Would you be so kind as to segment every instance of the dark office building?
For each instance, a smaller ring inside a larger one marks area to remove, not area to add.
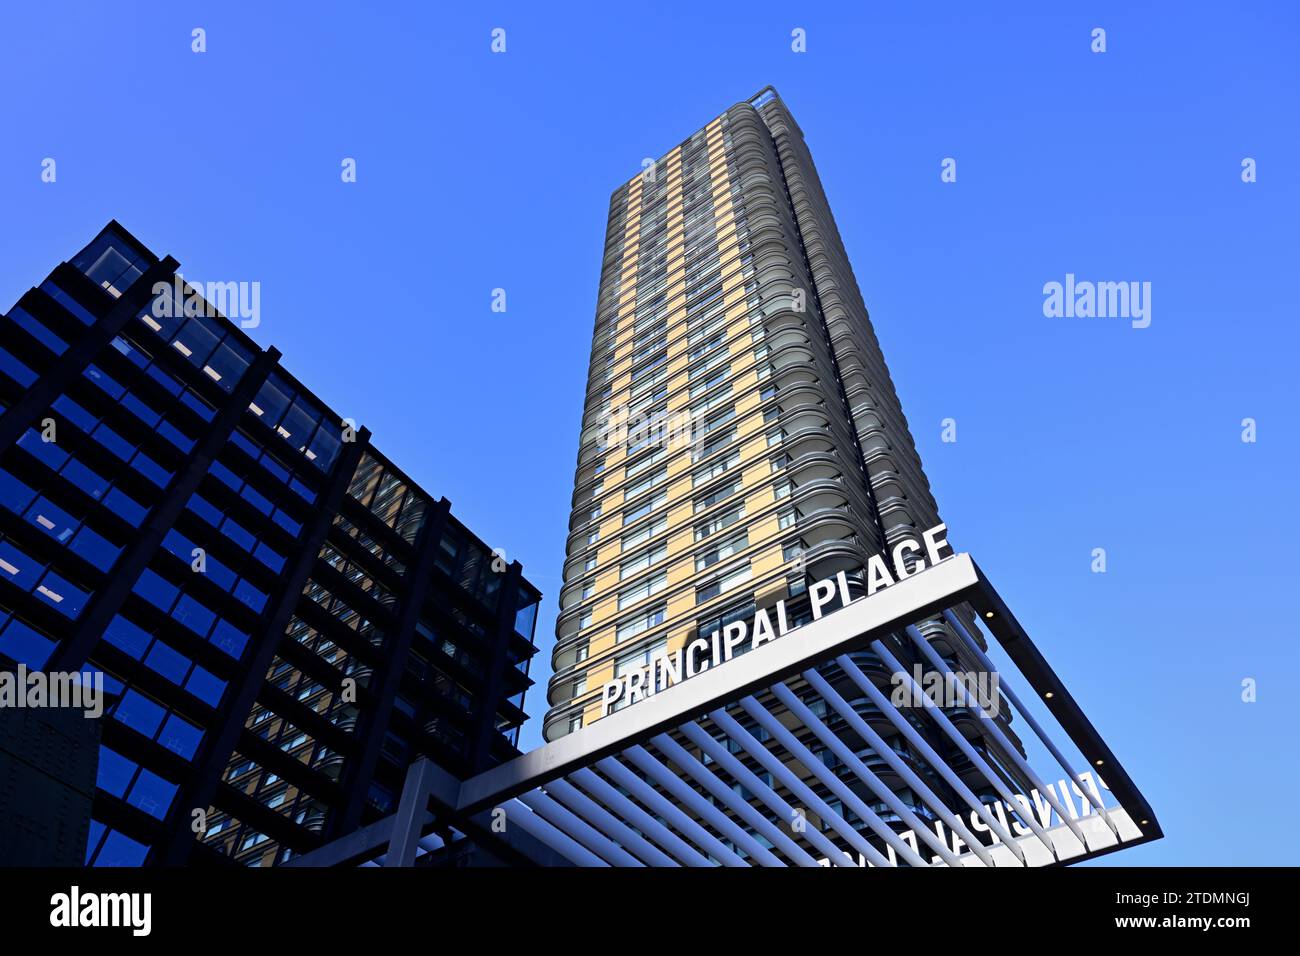
[[[93,865],[280,864],[392,812],[409,763],[421,754],[461,779],[515,756],[540,593],[450,514],[448,501],[429,495],[280,366],[276,349],[260,349],[238,326],[175,285],[176,260],[157,257],[114,222],[21,299],[0,322],[0,667],[103,673],[106,696],[85,862]]]
[[[18,708],[5,706],[0,708],[0,866],[78,866],[82,863],[95,791],[99,721],[86,719],[84,711],[69,707]]]

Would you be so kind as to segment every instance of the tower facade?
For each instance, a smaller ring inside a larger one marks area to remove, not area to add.
[[[601,686],[783,598],[795,608],[808,583],[844,571],[856,590],[868,558],[939,523],[937,508],[803,134],[773,88],[722,114],[612,193],[567,548],[545,734],[552,741],[600,717]]]

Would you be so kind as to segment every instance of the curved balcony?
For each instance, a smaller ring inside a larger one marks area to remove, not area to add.
[[[781,407],[781,425],[789,435],[811,428],[821,429],[828,428],[831,422],[826,413],[826,408],[811,402],[801,402],[800,405],[789,407],[785,406]]]
[[[848,502],[842,480],[824,479],[796,487],[791,494],[791,498],[803,514],[811,515],[821,511],[831,511],[848,508]]]
[[[816,428],[801,431],[797,434],[787,433],[782,443],[782,448],[790,457],[792,461],[799,461],[809,457],[834,456],[838,461],[839,453],[831,438],[828,429]]]
[[[588,547],[584,544],[581,548],[568,553],[562,568],[562,579],[566,584],[580,577],[585,571],[585,561],[593,549]]]
[[[790,330],[797,330],[807,334],[808,329],[805,317],[808,313],[795,311],[792,294],[782,292],[775,295],[764,295],[761,313],[763,327],[767,336]]]
[[[354,715],[342,717],[332,722],[340,730],[346,733],[351,733],[356,729],[358,718]]]
[[[583,596],[579,581],[576,580],[562,585],[559,598],[561,614],[577,606],[585,599]]]
[[[557,620],[556,637],[557,644],[569,638],[576,636],[580,632],[578,615],[571,613],[567,613],[562,612]]]
[[[856,533],[855,523],[850,509],[846,506],[809,511],[801,510],[801,515],[797,520],[796,526],[799,536],[805,541],[810,549],[831,542],[839,542],[846,541]]]
[[[547,705],[553,707],[561,703],[566,703],[577,698],[573,691],[574,673],[565,674],[557,672],[553,674],[547,685]]]
[[[803,327],[790,327],[775,331],[767,331],[764,339],[773,351],[782,349],[792,344],[797,344],[811,347],[811,340]]]
[[[340,778],[345,760],[343,755],[331,752],[327,755],[317,760],[314,764],[314,768],[332,779],[337,780]]]
[[[778,375],[783,371],[793,366],[811,367],[813,363],[813,353],[807,345],[792,344],[783,346],[779,349],[773,349],[768,359],[773,368],[773,375]]]
[[[786,473],[798,487],[815,480],[842,480],[842,472],[840,462],[834,454],[827,452],[819,452],[802,455],[797,458],[791,456],[791,461],[786,468]]]
[[[822,387],[820,380],[810,366],[790,365],[772,373],[771,380],[777,387],[779,394],[800,385],[814,386],[820,392]]]
[[[566,539],[566,554],[575,555],[578,551],[587,549],[586,534],[593,526],[598,526],[602,518],[598,518],[594,521],[582,524],[570,531]]]
[[[850,571],[860,568],[868,558],[855,533],[846,538],[827,541],[815,546],[809,546],[803,553],[808,574],[815,579],[829,578],[841,571]]]

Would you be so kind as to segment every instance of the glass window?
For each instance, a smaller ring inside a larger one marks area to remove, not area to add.
[[[143,452],[138,452],[130,462],[130,466],[160,488],[165,488],[172,478],[173,473],[164,468]]]
[[[135,446],[102,422],[94,431],[92,435],[98,442],[123,461],[130,461],[135,452]]]
[[[259,492],[250,484],[246,484],[241,490],[240,495],[257,509],[265,515],[270,515],[273,509],[273,503]]]
[[[268,452],[264,452],[258,460],[263,467],[271,474],[283,482],[288,483],[290,479],[290,471],[284,467]]]
[[[236,660],[240,659],[249,640],[249,636],[231,625],[224,620],[219,620],[210,638],[211,643]]]
[[[105,825],[93,819],[90,822],[86,852],[84,858],[84,864],[89,864],[99,846],[100,841],[106,829]]]
[[[69,548],[105,573],[110,570],[123,549],[114,545],[88,526],[83,526],[72,540]]]
[[[240,579],[233,592],[235,597],[254,611],[260,614],[264,608],[267,600],[267,595],[252,585],[245,579]]]
[[[117,614],[105,630],[104,639],[139,661],[152,639],[152,635],[125,618]]]
[[[259,543],[254,552],[254,556],[272,570],[279,573],[283,567],[286,559],[267,546],[265,543]]]
[[[211,706],[218,707],[227,684],[205,669],[196,665],[185,685],[187,690]]]
[[[67,343],[52,332],[22,308],[16,306],[9,312],[9,318],[58,356],[67,350]]]
[[[116,719],[145,736],[151,739],[157,734],[165,715],[164,708],[131,688],[122,697],[113,714]]]
[[[228,336],[210,357],[204,371],[217,382],[224,391],[230,393],[250,365],[250,357],[246,350],[236,342],[232,336]]]
[[[618,597],[618,608],[621,610],[662,590],[666,585],[666,572],[662,571],[642,581],[619,592]]]
[[[284,512],[283,510],[277,509],[273,516],[273,520],[293,536],[297,537],[301,530],[302,525]]]
[[[188,454],[196,443],[168,421],[164,420],[157,427],[157,431],[168,441],[183,452]]]
[[[108,488],[108,481],[74,458],[70,458],[62,469],[61,474],[82,491],[91,497],[97,500],[101,499]]]
[[[25,591],[31,591],[44,568],[43,564],[35,560],[6,540],[0,540],[0,569],[5,579],[17,585]]]
[[[128,797],[127,802],[160,820],[165,818],[177,790],[177,786],[169,782],[147,769],[141,769],[139,776]]]
[[[35,593],[47,601],[62,614],[71,619],[76,619],[84,608],[89,596],[87,592],[82,590],[53,571],[48,571],[38,586]]]
[[[107,507],[133,526],[138,527],[142,522],[147,513],[147,509],[119,489],[113,488],[107,495],[104,500]]]
[[[201,637],[207,636],[218,616],[190,595],[182,594],[170,616]]]
[[[219,530],[246,551],[252,551],[256,543],[256,538],[232,518],[226,517]]]
[[[308,458],[319,468],[327,471],[336,459],[341,447],[341,429],[325,420],[318,428],[306,453]]]
[[[165,390],[174,396],[179,396],[185,387],[166,371],[156,364],[150,364],[146,370],[147,374],[152,378]]]
[[[259,390],[250,408],[264,423],[271,427],[277,426],[288,409],[290,404],[289,390],[277,374],[272,373]]]
[[[109,831],[92,865],[99,867],[139,867],[144,861],[148,852],[147,847],[117,831]]]
[[[276,430],[298,450],[305,450],[316,425],[321,417],[320,411],[300,397],[293,404],[283,421]]]
[[[178,588],[147,567],[142,572],[132,590],[165,613],[169,612],[178,595]]]
[[[107,393],[115,400],[120,399],[125,392],[125,388],[105,372],[92,363],[85,368],[84,375]]]
[[[137,769],[138,765],[105,746],[100,746],[96,785],[101,789],[117,797],[123,797],[129,787]]]
[[[0,468],[0,503],[10,510],[19,513],[25,511],[36,495],[35,491],[4,470]]]
[[[17,383],[25,387],[29,387],[37,381],[38,375],[6,350],[0,348],[0,371],[2,371]]]
[[[150,357],[120,336],[115,336],[111,343],[116,350],[139,368],[146,368],[150,363]]]
[[[210,326],[217,320],[199,316],[190,318],[181,329],[172,342],[173,347],[188,359],[190,363],[198,367],[203,367],[216,348],[220,337]]]
[[[186,389],[180,396],[181,402],[193,411],[206,422],[210,422],[215,416],[215,410],[203,399],[190,389]]]
[[[52,282],[47,280],[38,287],[54,299],[85,325],[94,325],[96,317],[71,296]]]
[[[191,661],[186,657],[161,641],[155,641],[144,661],[148,667],[177,685],[182,685],[191,665]]]
[[[193,758],[204,735],[201,730],[175,714],[171,714],[168,718],[158,739],[161,744],[176,753],[187,759]]]
[[[621,641],[637,635],[664,622],[666,606],[661,603],[622,622],[617,627],[616,640]]]
[[[749,545],[747,532],[743,531],[741,533],[727,540],[700,554],[696,559],[696,571],[702,571],[716,563],[738,553]]]
[[[126,290],[142,274],[146,264],[141,256],[120,237],[111,232],[106,232],[79,253],[72,264],[94,282],[116,297]]]
[[[534,630],[539,601],[525,594],[522,598],[527,602],[520,606],[516,614],[515,631],[530,641],[533,639]]]
[[[702,603],[750,580],[751,574],[751,566],[748,561],[741,566],[729,571],[710,582],[697,588],[697,603]]]
[[[290,488],[307,502],[312,504],[316,499],[316,492],[310,488],[294,476],[290,481]]]
[[[215,506],[196,493],[191,497],[188,508],[213,527],[219,526],[224,514]]]
[[[44,668],[55,648],[55,642],[15,618],[10,620],[0,635],[0,652],[18,662],[25,664],[29,669],[38,670]]]
[[[76,402],[65,395],[60,395],[52,404],[52,409],[62,415],[86,433],[92,432],[98,422],[98,418]]]
[[[236,492],[240,490],[243,484],[243,480],[238,477],[232,471],[219,461],[214,461],[210,467],[210,473],[224,484]]]
[[[127,393],[121,400],[121,404],[135,415],[151,429],[155,427],[162,418],[161,413],[157,412],[131,393]]]
[[[206,559],[206,571],[208,578],[224,590],[229,591],[234,587],[237,579],[236,573],[215,557],[208,555]]]
[[[666,499],[666,494],[661,491],[625,509],[623,515],[622,524],[626,525],[650,513],[652,509],[662,504]]]
[[[55,442],[43,440],[41,434],[30,427],[16,443],[30,454],[55,471],[59,470],[69,458],[68,453],[62,450]]]

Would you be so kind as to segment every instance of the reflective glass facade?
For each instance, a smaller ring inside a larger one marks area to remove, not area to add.
[[[104,673],[107,699],[86,862],[97,866],[209,862],[272,866],[391,811],[409,761],[422,753],[462,777],[512,756],[521,723],[539,592],[451,515],[448,501],[429,495],[280,366],[276,350],[261,350],[233,321],[175,300],[175,260],[158,258],[113,222],[92,243],[20,299],[0,324],[0,665]]]

